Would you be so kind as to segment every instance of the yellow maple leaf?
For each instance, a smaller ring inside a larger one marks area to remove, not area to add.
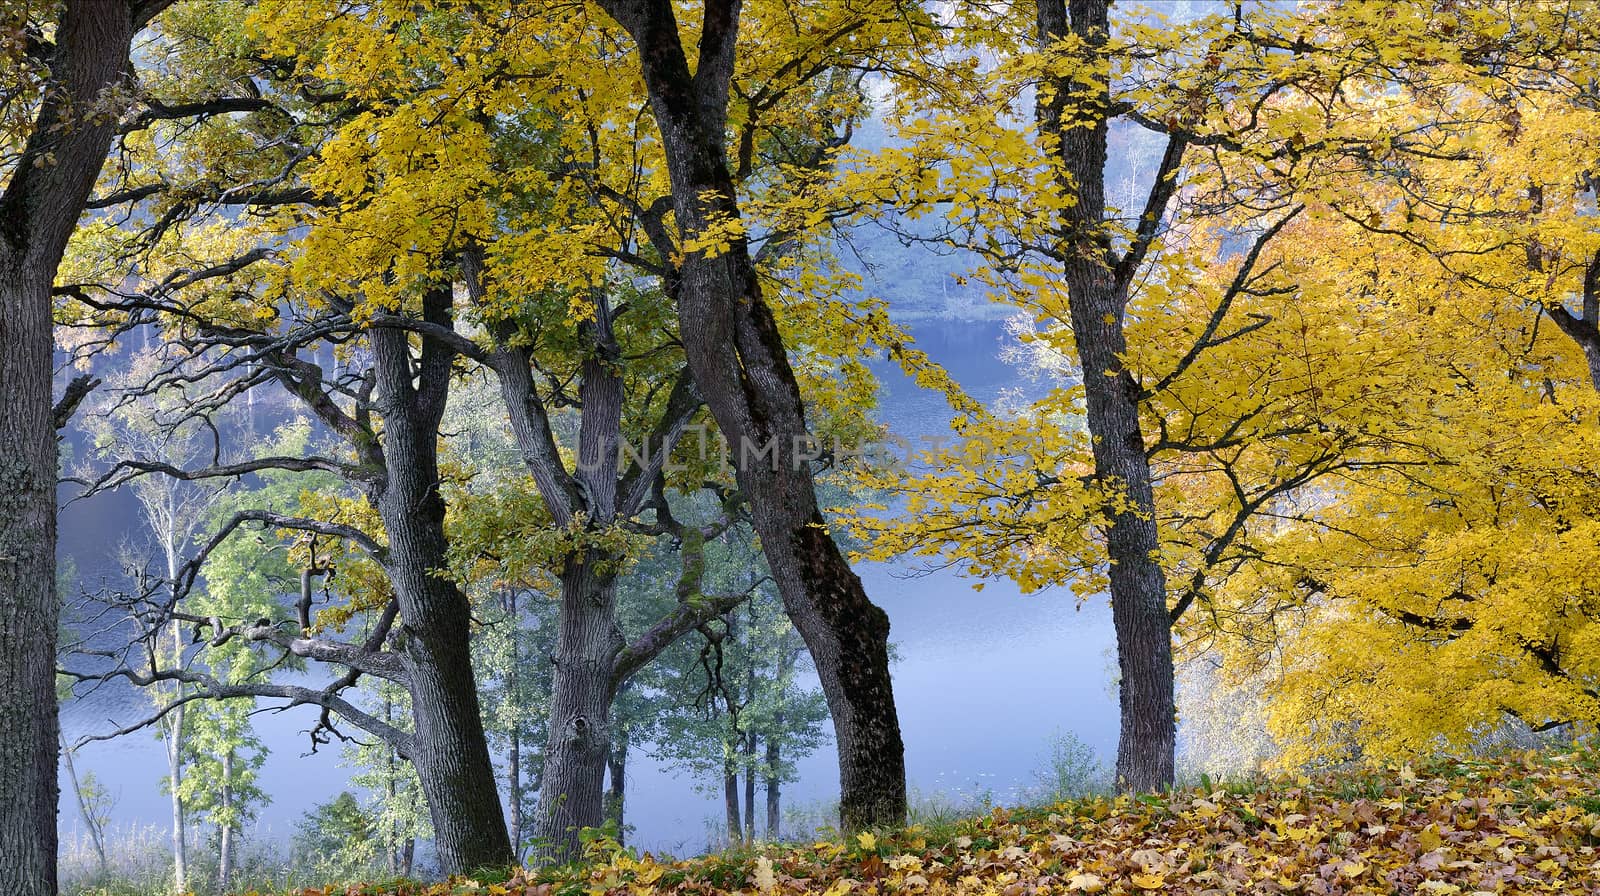
[[[1136,887],[1146,890],[1157,890],[1165,886],[1166,876],[1162,873],[1137,873],[1129,877]]]

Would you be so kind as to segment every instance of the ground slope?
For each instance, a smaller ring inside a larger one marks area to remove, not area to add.
[[[1600,893],[1600,758],[1590,752],[1553,756],[1520,756],[1487,761],[1455,761],[1378,773],[1357,772],[1176,792],[1172,796],[1085,800],[1044,809],[1004,810],[949,826],[797,845],[775,845],[684,861],[632,855],[601,839],[591,843],[593,861],[585,867],[512,875],[509,880],[457,879],[446,883],[306,890],[300,896],[467,896],[790,896],[806,892],[833,896],[1039,896],[1078,893],[1127,894],[1355,894]]]

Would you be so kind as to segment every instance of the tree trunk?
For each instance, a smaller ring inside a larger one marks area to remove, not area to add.
[[[169,769],[171,824],[170,840],[173,853],[173,892],[178,895],[187,892],[186,812],[179,788],[182,782],[181,734],[184,710],[181,706],[167,717],[167,725],[164,734]]]
[[[548,742],[545,751],[534,835],[538,844],[540,864],[567,861],[581,856],[580,829],[600,826],[604,820],[604,779],[611,748],[610,717],[613,665],[623,643],[614,618],[615,574],[597,567],[615,563],[615,558],[601,558],[590,552],[570,556],[562,575],[562,598],[555,649]]]
[[[521,857],[522,833],[521,755],[520,736],[514,726],[510,736],[510,744],[507,775],[509,792],[510,838],[514,854],[520,863]]]
[[[235,831],[235,822],[232,817],[233,799],[232,775],[235,750],[228,748],[222,755],[222,769],[221,805],[224,821],[218,831],[219,849],[218,891],[225,894],[230,891],[233,871],[233,843]]]
[[[57,891],[58,713],[55,679],[60,600],[55,587],[57,444],[52,399],[52,285],[64,251],[110,147],[119,112],[102,99],[108,88],[124,79],[135,24],[125,3],[68,1],[57,26],[49,76],[37,116],[0,196],[0,620],[0,820],[0,891],[12,896],[51,896]]]
[[[845,830],[904,824],[906,805],[904,755],[888,664],[888,617],[872,603],[827,530],[817,504],[803,402],[780,335],[762,292],[746,240],[737,237],[721,254],[687,253],[676,280],[679,331],[693,376],[732,452],[738,485],[750,504],[753,522],[788,614],[811,652],[834,723],[840,770],[840,823]],[[709,3],[697,70],[691,74],[671,5],[650,0],[602,0],[602,5],[633,36],[663,144],[677,222],[685,235],[703,233],[715,223],[740,220],[736,189],[726,162],[727,99],[737,37],[737,4]]]
[[[100,872],[104,873],[108,867],[107,857],[104,842],[104,832],[94,815],[76,771],[73,757],[75,752],[62,741],[60,745],[62,757],[64,761],[80,812],[96,852]]]
[[[172,821],[171,840],[173,855],[174,894],[185,894],[188,890],[187,859],[187,813],[181,793],[184,767],[184,743],[186,706],[180,704],[164,718],[161,724],[167,753]],[[169,531],[164,543],[168,578],[168,582],[176,582],[179,563],[177,554],[178,546]],[[183,635],[180,627],[175,623],[170,626],[173,654],[172,661],[173,667],[181,667],[183,662]],[[174,682],[175,699],[181,699],[183,695],[183,684]]]
[[[781,759],[779,738],[770,736],[766,739],[766,750],[765,759],[766,827],[768,841],[777,842],[781,839],[781,820],[779,764]],[[774,731],[782,731],[782,713],[775,715],[774,724]]]
[[[607,773],[609,788],[605,798],[605,817],[615,823],[617,831],[616,839],[619,845],[625,844],[626,838],[625,813],[627,760],[630,745],[626,728],[619,727],[613,741],[609,756]]]
[[[415,848],[415,837],[406,837],[401,852],[401,877],[410,879],[414,870]]]
[[[736,847],[744,841],[740,818],[739,781],[736,759],[736,752],[732,744],[727,744],[725,748],[723,775],[723,787],[728,847]]]
[[[1064,211],[1059,234],[1067,261],[1064,268],[1072,328],[1084,380],[1087,425],[1093,441],[1094,474],[1099,485],[1119,496],[1106,531],[1112,611],[1118,646],[1121,724],[1116,772],[1119,789],[1149,792],[1173,783],[1176,729],[1171,639],[1164,573],[1158,562],[1159,543],[1150,469],[1141,428],[1139,386],[1124,365],[1127,283],[1112,267],[1110,236],[1105,227],[1104,175],[1107,157],[1109,85],[1099,79],[1058,85],[1052,102],[1039,105],[1040,132],[1057,138],[1065,188],[1076,196],[1076,203]],[[1072,33],[1094,48],[1103,47],[1109,31],[1106,0],[1070,0],[1070,15],[1062,0],[1038,0],[1039,39],[1046,47]],[[1098,96],[1087,123],[1079,110],[1064,124],[1066,96]]]
[[[482,724],[476,684],[469,653],[470,634],[467,601],[452,582],[434,577],[432,570],[443,567],[442,550],[437,563],[398,573],[411,582],[398,588],[406,634],[402,655],[410,683],[415,731],[414,763],[427,800],[441,864],[448,872],[457,873],[484,867],[509,865],[512,861],[511,848]],[[389,527],[391,545],[408,552],[406,527]]]
[[[615,614],[616,569],[621,559],[593,548],[582,548],[567,556],[561,576],[562,592],[554,660],[547,746],[543,758],[539,807],[535,825],[541,864],[571,860],[581,855],[580,829],[600,826],[604,820],[604,779],[611,748],[611,705],[615,695],[613,676],[616,660],[624,645]],[[611,329],[611,312],[604,295],[598,295],[594,319],[579,329],[594,350],[580,370],[578,456],[574,476],[590,529],[600,530],[615,524],[617,516],[618,471],[624,386],[619,374],[620,352]],[[511,379],[502,379],[509,401],[521,400],[526,386]],[[519,431],[519,444],[527,451],[538,435]]]
[[[744,736],[744,830],[747,840],[755,841],[755,788],[756,774],[754,760],[756,749],[756,735],[752,732],[747,732]]]
[[[377,408],[384,422],[385,480],[375,502],[389,538],[386,566],[399,604],[398,652],[408,677],[415,730],[414,764],[427,800],[441,866],[450,873],[511,865],[513,856],[485,734],[470,651],[470,606],[457,585],[437,572],[446,567],[445,504],[439,492],[438,432],[448,393],[452,353],[426,338],[415,372],[407,335],[396,330],[373,330],[371,336],[378,381]],[[448,326],[449,289],[435,289],[424,296],[424,315],[432,322]]]
[[[0,843],[0,892],[41,896],[55,892],[58,719],[54,679],[58,598],[55,591],[55,506],[56,442],[51,417],[51,373],[50,276],[12,270],[0,280],[0,329],[6,341],[0,352],[0,619],[0,727]]]

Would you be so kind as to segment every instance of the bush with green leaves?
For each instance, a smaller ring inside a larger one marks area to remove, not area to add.
[[[1071,732],[1058,732],[1052,739],[1042,767],[1034,772],[1035,786],[1029,794],[1031,802],[1048,805],[1108,791],[1111,783],[1106,769],[1092,748]]]
[[[316,877],[327,880],[352,880],[371,875],[376,869],[379,857],[374,822],[355,797],[346,790],[330,801],[319,805],[301,821],[291,847],[291,861],[298,866],[312,869]]]

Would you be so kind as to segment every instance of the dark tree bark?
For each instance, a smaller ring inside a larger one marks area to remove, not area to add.
[[[746,838],[753,841],[755,837],[755,787],[756,774],[754,764],[754,758],[756,751],[756,735],[752,732],[745,732],[743,746],[745,759],[744,768],[744,829]]]
[[[723,776],[723,789],[728,845],[735,848],[743,842],[744,836],[741,821],[738,771],[735,757],[736,753],[730,744],[724,757]]]
[[[737,238],[722,254],[690,253],[682,260],[675,285],[681,339],[698,387],[732,450],[738,485],[750,503],[753,521],[789,616],[811,651],[833,719],[840,767],[840,823],[847,830],[904,824],[906,805],[904,754],[888,666],[888,617],[872,602],[829,534],[818,506],[808,452],[805,410],[786,350],[762,291],[746,241]],[[703,233],[711,222],[739,219],[737,194],[727,160],[725,135],[740,4],[723,0],[706,2],[698,60],[692,75],[671,3],[666,0],[602,0],[601,6],[633,37],[664,147],[676,221],[685,234]]]
[[[768,841],[777,842],[781,839],[781,783],[779,775],[781,756],[780,738],[769,736],[766,741],[765,759],[766,765],[765,781],[766,811],[766,828]],[[775,732],[782,731],[783,719],[782,713],[777,713],[774,718],[773,728]]]
[[[615,620],[615,575],[596,569],[599,558],[592,554],[570,558],[562,577],[562,601],[554,660],[549,736],[544,756],[542,784],[534,829],[543,861],[561,861],[580,855],[578,835],[581,828],[598,826],[603,822],[605,773],[611,749],[610,720],[613,664],[623,645]]]
[[[615,599],[619,558],[585,545],[566,556],[561,576],[561,603],[554,657],[549,736],[544,755],[540,801],[535,820],[535,836],[549,860],[577,857],[579,830],[603,822],[605,773],[611,750],[610,710],[614,695],[613,671],[616,658],[625,645],[616,621]],[[620,353],[612,331],[610,305],[603,297],[597,303],[594,320],[581,327],[592,349],[582,366],[578,388],[581,405],[576,471],[570,477],[572,489],[552,484],[557,497],[577,496],[579,507],[568,505],[552,514],[561,525],[581,510],[591,531],[607,528],[618,520],[618,470],[624,391],[619,369]],[[524,383],[518,375],[528,373],[528,361],[518,358],[502,367],[514,374],[500,377],[509,404],[525,407],[538,400],[530,375]],[[516,430],[526,456],[551,439],[541,406],[536,419],[513,408],[513,418],[521,421]],[[546,479],[567,475],[563,468],[547,472]]]
[[[344,644],[309,637],[283,638],[271,624],[242,634],[253,639],[274,641],[291,653],[347,667],[348,673],[322,691],[301,690],[293,699],[323,706],[326,714],[335,713],[384,740],[414,765],[426,800],[440,865],[451,874],[510,865],[514,859],[482,720],[476,680],[471,661],[471,613],[467,597],[442,571],[448,567],[445,502],[440,492],[438,443],[459,341],[453,337],[450,286],[429,288],[421,297],[419,351],[414,352],[409,330],[379,322],[350,329],[366,336],[374,363],[356,383],[324,384],[322,368],[281,345],[297,346],[305,337],[287,336],[279,347],[261,351],[262,367],[355,452],[353,465],[321,459],[315,467],[335,472],[360,489],[383,523],[388,545],[354,527],[253,511],[239,512],[186,569],[197,570],[206,553],[246,520],[330,535],[359,545],[383,567],[395,599],[363,644]],[[364,674],[377,675],[405,686],[412,701],[413,733],[366,715],[336,695]],[[225,686],[204,682],[205,697],[282,696],[283,685]],[[162,470],[186,478],[239,474],[239,464],[198,471]],[[291,459],[268,459],[276,469],[310,469]],[[309,616],[308,590],[296,611],[302,629]],[[347,411],[335,398],[353,394],[353,410]]]
[[[1147,226],[1152,232],[1170,194],[1170,165],[1164,162],[1134,245],[1124,258],[1115,259],[1105,221],[1105,184],[1110,86],[1101,80],[1070,80],[1058,85],[1050,102],[1040,104],[1036,113],[1041,134],[1056,140],[1064,187],[1077,201],[1063,212],[1059,232],[1071,322],[1084,381],[1088,428],[1093,438],[1094,476],[1101,487],[1126,501],[1125,509],[1110,508],[1106,534],[1112,607],[1118,647],[1121,725],[1116,771],[1119,788],[1146,792],[1172,785],[1174,773],[1175,733],[1174,674],[1165,575],[1157,560],[1159,546],[1151,476],[1140,420],[1140,388],[1121,360],[1126,349],[1124,321],[1130,278],[1148,244]],[[1037,0],[1038,40],[1047,49],[1073,34],[1094,54],[1106,45],[1108,30],[1107,0]],[[1069,102],[1074,114],[1063,118]]]
[[[43,63],[48,66],[42,100],[25,144],[0,195],[0,620],[0,762],[0,893],[43,896],[56,893],[58,717],[55,682],[59,597],[56,592],[56,421],[52,399],[52,285],[67,243],[85,206],[113,139],[119,114],[109,89],[126,79],[132,36],[159,6],[71,0],[65,6]]]
[[[580,830],[602,825],[606,810],[604,783],[613,743],[611,706],[631,676],[683,634],[728,608],[727,597],[698,602],[698,578],[689,592],[679,588],[679,607],[633,642],[626,643],[616,617],[616,585],[621,559],[585,537],[562,559],[560,612],[554,650],[548,738],[540,773],[539,802],[531,824],[537,863],[557,863],[581,856]],[[633,521],[646,506],[656,506],[658,534],[664,534],[665,499],[654,490],[669,452],[701,404],[686,375],[674,384],[642,454],[622,470],[622,426],[625,400],[624,359],[613,329],[615,311],[605,293],[594,294],[594,317],[580,326],[579,338],[586,354],[578,372],[579,427],[576,465],[569,471],[561,457],[529,349],[507,328],[496,333],[493,351],[470,350],[496,374],[521,455],[556,526],[567,527],[580,523],[584,537]],[[463,255],[469,293],[480,300],[486,291],[481,264],[472,251]]]
[[[420,357],[414,359],[407,334],[403,330],[375,328],[370,333],[378,388],[373,405],[383,421],[382,447],[385,475],[372,494],[388,535],[387,570],[399,605],[401,621],[395,641],[412,697],[415,732],[412,759],[427,798],[441,864],[451,872],[511,864],[514,860],[483,726],[470,649],[470,608],[465,594],[438,570],[446,568],[445,504],[439,491],[438,438],[449,389],[454,350],[424,335]],[[450,326],[448,287],[425,294],[423,320],[444,327]]]
[[[1592,384],[1596,390],[1600,390],[1600,252],[1596,252],[1586,266],[1581,299],[1581,314],[1575,315],[1562,305],[1553,305],[1546,309],[1553,322],[1584,352]]]

